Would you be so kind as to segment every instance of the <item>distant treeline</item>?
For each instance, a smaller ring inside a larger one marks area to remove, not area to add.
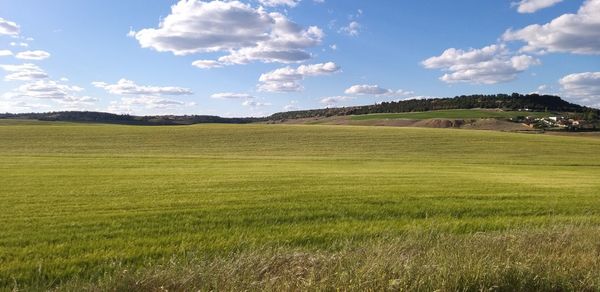
[[[524,95],[516,93],[510,94],[456,96],[452,98],[418,99],[405,100],[392,102],[383,102],[379,104],[363,106],[297,111],[277,113],[270,117],[271,120],[277,120],[333,116],[348,115],[355,115],[379,113],[391,113],[416,112],[438,110],[483,108],[488,109],[521,110],[528,109],[532,111],[573,112],[600,111],[564,101],[559,96],[531,94]]]
[[[0,114],[0,119],[28,119],[44,121],[59,121],[78,122],[101,123],[127,124],[136,125],[186,125],[206,123],[219,123],[242,124],[266,120],[259,118],[226,118],[215,116],[193,115],[186,115],[178,116],[174,115],[156,116],[145,116],[123,115],[99,112],[79,111],[70,111],[68,112],[32,113],[14,114]]]
[[[488,109],[521,110],[561,112],[579,113],[596,117],[600,116],[600,110],[586,107],[564,101],[559,96],[531,94],[523,95],[515,93],[511,95],[504,94],[459,96],[452,98],[415,99],[392,102],[383,102],[378,104],[363,106],[282,112],[263,118],[225,118],[216,116],[194,115],[137,116],[131,115],[123,115],[99,112],[78,111],[39,113],[9,114],[0,114],[0,119],[29,119],[45,121],[58,121],[144,125],[185,125],[207,123],[221,123],[240,124],[269,121],[277,121],[291,119],[365,114],[415,112],[438,110],[483,108]]]

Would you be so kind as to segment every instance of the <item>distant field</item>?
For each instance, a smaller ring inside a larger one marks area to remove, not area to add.
[[[144,291],[149,290],[244,290],[447,290],[596,290],[600,288],[600,139],[463,130],[412,128],[286,125],[209,125],[153,127],[71,124],[22,124],[0,120],[0,289],[39,289]]]
[[[476,109],[468,110],[461,109],[459,110],[446,110],[422,112],[393,113],[389,114],[373,114],[352,116],[351,120],[366,120],[389,119],[465,119],[494,118],[510,118],[520,116],[526,116],[541,117],[554,115],[552,113],[536,112],[503,111],[491,110],[480,110]]]

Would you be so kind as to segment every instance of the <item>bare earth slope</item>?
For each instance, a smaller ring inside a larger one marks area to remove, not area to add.
[[[533,130],[525,125],[504,120],[492,118],[480,119],[444,119],[440,118],[428,119],[382,119],[360,120],[353,120],[351,116],[343,116],[341,117],[315,118],[288,120],[279,122],[285,124],[311,124],[334,125],[349,125],[372,126],[412,127],[439,128],[457,128],[477,130],[515,131],[531,131]]]

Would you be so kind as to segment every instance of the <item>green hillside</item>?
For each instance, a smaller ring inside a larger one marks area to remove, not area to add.
[[[352,116],[351,120],[366,120],[389,119],[468,119],[493,118],[503,118],[507,119],[520,116],[544,117],[554,115],[553,113],[539,112],[502,111],[494,110],[468,109],[461,109],[457,110],[444,110],[420,112],[395,113],[383,114],[372,114]]]
[[[600,139],[461,130],[373,127],[258,125],[210,125],[153,127],[71,124],[17,125],[0,123],[0,223],[0,288],[41,289],[143,291],[162,286],[168,290],[330,290],[337,287],[343,290],[474,290],[498,287],[505,290],[594,290],[600,287],[600,263],[597,256],[600,218]]]

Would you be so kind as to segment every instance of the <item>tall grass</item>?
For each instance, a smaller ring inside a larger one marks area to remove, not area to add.
[[[273,291],[443,291],[596,291],[600,285],[600,228],[580,228],[571,226],[558,229],[540,230],[500,233],[477,233],[470,235],[456,235],[441,233],[409,234],[391,238],[380,238],[356,247],[345,247],[337,251],[308,250],[299,248],[269,248],[240,251],[217,257],[180,259],[174,258],[164,264],[134,271],[124,269],[93,284],[76,280],[64,286],[59,290],[124,291],[239,291],[245,290]]]

